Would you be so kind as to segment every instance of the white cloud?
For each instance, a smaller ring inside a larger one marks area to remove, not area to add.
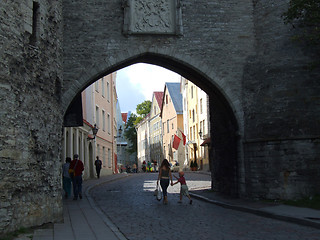
[[[126,72],[130,82],[138,88],[141,89],[140,90],[147,100],[151,100],[152,94],[155,91],[163,91],[165,82],[180,82],[180,75],[167,69],[155,65],[140,63],[138,63],[121,70]]]
[[[117,90],[121,108],[122,111],[136,111],[132,107],[132,105],[136,105],[146,100],[151,100],[153,91],[163,91],[165,82],[180,82],[180,75],[176,73],[161,67],[155,65],[140,63],[138,63],[125,68],[118,71],[117,76]],[[144,99],[141,99],[141,95],[143,95]],[[129,105],[131,108],[127,109]]]

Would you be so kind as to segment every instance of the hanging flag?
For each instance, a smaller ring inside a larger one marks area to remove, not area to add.
[[[177,151],[181,140],[177,135],[174,135],[173,145],[173,149],[174,147]]]
[[[182,131],[180,129],[180,131],[182,135],[183,141],[183,145],[187,144],[186,143],[186,137]]]

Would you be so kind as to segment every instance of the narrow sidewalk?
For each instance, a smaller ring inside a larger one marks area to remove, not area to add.
[[[64,208],[64,223],[56,223],[53,225],[53,229],[41,229],[34,231],[33,240],[103,240],[125,240],[127,239],[111,221],[108,217],[103,214],[96,206],[89,193],[92,188],[98,185],[124,178],[130,176],[126,174],[118,174],[114,175],[106,176],[98,179],[87,180],[83,182],[83,198],[78,200],[66,199],[63,200]]]
[[[208,189],[204,190],[195,190],[190,189],[190,195],[195,198],[201,200],[211,203],[215,204],[222,207],[239,211],[247,212],[261,216],[275,219],[293,223],[315,228],[320,229],[320,210],[318,210],[307,208],[297,207],[276,203],[260,201],[255,201],[244,199],[240,199],[224,196]]]

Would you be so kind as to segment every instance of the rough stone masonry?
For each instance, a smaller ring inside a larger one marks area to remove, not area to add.
[[[288,1],[262,0],[231,0],[178,0],[159,9],[158,0],[107,0],[50,1],[48,0],[0,1],[0,97],[1,101],[0,116],[0,199],[0,233],[11,231],[23,226],[27,227],[62,220],[61,171],[61,150],[63,118],[74,98],[87,86],[103,75],[137,62],[148,62],[174,70],[206,90],[210,97],[211,128],[212,132],[211,160],[213,185],[217,190],[243,197],[272,199],[283,198],[299,198],[320,193],[320,152],[319,148],[320,124],[320,69],[310,70],[307,65],[314,59],[319,58],[316,51],[304,43],[291,41],[298,30],[284,24],[281,16],[288,6]]]

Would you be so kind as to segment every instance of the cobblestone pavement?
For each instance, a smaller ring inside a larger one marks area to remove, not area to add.
[[[105,184],[100,185],[91,190],[91,194],[99,208],[104,212],[128,239],[133,240],[140,240],[189,239],[240,240],[281,239],[296,240],[320,240],[320,230],[246,213],[223,208],[209,203],[194,199],[191,206],[185,197],[182,204],[178,204],[179,194],[179,184],[168,188],[168,194],[169,205],[163,205],[162,202],[158,202],[153,194],[156,184],[157,174],[149,174],[134,174],[130,177]],[[210,187],[210,176],[193,173],[186,173],[187,183],[190,189],[195,188],[199,188]]]

